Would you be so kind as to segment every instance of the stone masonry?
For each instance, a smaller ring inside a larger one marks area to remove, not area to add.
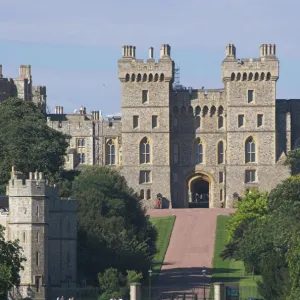
[[[126,178],[128,183],[139,195],[146,207],[154,207],[157,202],[157,195],[162,194],[164,207],[182,208],[187,207],[232,207],[235,200],[239,198],[245,190],[254,187],[267,192],[289,175],[289,170],[284,164],[285,157],[290,150],[300,146],[300,100],[290,100],[276,99],[276,84],[279,77],[279,61],[276,55],[276,47],[272,44],[261,44],[258,58],[237,58],[236,47],[232,44],[227,45],[225,55],[221,68],[223,87],[218,89],[188,88],[176,84],[175,77],[176,73],[175,64],[171,57],[171,47],[165,44],[161,46],[159,60],[154,60],[154,49],[150,47],[148,60],[137,59],[135,46],[122,46],[122,55],[118,62],[118,72],[122,93],[122,117],[114,116],[105,119],[99,111],[87,112],[84,106],[70,114],[64,112],[62,106],[57,106],[54,113],[47,116],[48,125],[70,136],[68,154],[66,160],[66,169],[80,169],[87,165],[105,165],[119,170]],[[28,69],[21,67],[19,77],[30,78]],[[45,88],[39,88],[36,93],[45,94]]]
[[[15,172],[13,168],[7,191],[8,205],[7,213],[5,214],[2,207],[1,222],[6,228],[5,233],[7,240],[14,240],[18,239],[20,245],[23,249],[26,260],[23,264],[24,270],[20,272],[21,283],[19,287],[12,290],[11,295],[13,299],[22,299],[26,297],[37,300],[55,299],[60,295],[73,296],[76,294],[77,273],[77,228],[76,219],[77,201],[58,199],[58,187],[51,187],[46,184],[43,173],[39,172],[33,173],[29,173],[29,180],[21,173]]]

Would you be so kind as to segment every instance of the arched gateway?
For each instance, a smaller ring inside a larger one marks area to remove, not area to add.
[[[213,207],[213,179],[211,175],[205,172],[200,172],[187,177],[187,192],[186,199],[187,207],[194,208],[206,208]]]

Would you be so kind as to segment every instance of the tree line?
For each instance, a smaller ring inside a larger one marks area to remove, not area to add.
[[[103,300],[113,297],[124,297],[128,291],[128,284],[134,280],[139,281],[146,276],[156,249],[155,245],[157,233],[149,221],[138,197],[127,184],[125,179],[117,172],[105,167],[95,166],[86,167],[83,171],[67,171],[63,170],[68,144],[66,140],[70,137],[47,126],[45,115],[34,103],[15,98],[11,98],[0,104],[0,191],[2,195],[9,180],[11,167],[15,166],[17,170],[26,174],[38,170],[45,173],[46,180],[51,184],[56,183],[60,188],[60,196],[69,197],[78,200],[77,226],[78,232],[78,274],[79,280],[85,280],[91,285],[100,285]],[[7,291],[20,283],[19,272],[22,268],[22,263],[26,260],[18,241],[4,241],[4,228],[0,227],[0,299],[6,299]]]
[[[244,196],[237,204],[237,210],[232,216],[228,224],[229,239],[224,250],[221,254],[222,259],[232,259],[244,261],[246,271],[261,275],[261,280],[257,283],[259,293],[267,300],[290,300],[300,299],[300,196],[300,149],[295,149],[290,152],[287,157],[286,164],[290,166],[292,176],[281,183],[269,193],[265,193],[254,189],[245,192]]]

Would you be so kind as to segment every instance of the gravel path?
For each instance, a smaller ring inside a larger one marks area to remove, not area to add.
[[[194,292],[198,294],[200,300],[203,296],[203,278],[202,274],[203,266],[207,271],[209,277],[212,271],[216,225],[216,220],[218,215],[227,215],[235,210],[231,209],[173,209],[157,210],[149,210],[148,214],[153,217],[176,215],[176,219],[168,249],[164,261],[157,283],[153,288],[153,297],[157,296],[162,293],[171,293]],[[206,298],[208,298],[209,283],[209,279],[206,278],[207,286]]]

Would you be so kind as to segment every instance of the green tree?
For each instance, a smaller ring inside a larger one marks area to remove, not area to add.
[[[143,274],[135,271],[136,270],[128,270],[127,273],[127,285],[130,285],[132,283],[139,283],[141,282],[143,278]]]
[[[30,171],[35,171],[36,169],[45,173],[47,179],[53,180],[57,180],[60,171],[64,163],[64,158],[68,144],[66,140],[67,136],[51,128],[47,125],[46,118],[40,109],[34,103],[15,98],[11,98],[0,104],[0,146],[0,186],[5,186],[9,179],[11,167],[15,165],[18,170],[26,173]]]
[[[294,175],[300,174],[300,149],[295,149],[291,151],[290,151],[287,156],[285,163],[285,164],[289,166],[291,171],[291,174]]]
[[[0,299],[6,299],[8,291],[14,286],[17,286],[20,281],[19,271],[23,269],[22,263],[26,260],[22,253],[22,248],[19,246],[17,241],[10,241],[6,242],[4,236],[4,227],[0,225]]]
[[[79,269],[81,275],[88,279],[93,280],[97,279],[97,274],[109,268],[117,268],[124,274],[129,270],[135,270],[139,272],[146,273],[149,267],[155,251],[156,232],[145,215],[145,211],[142,207],[140,201],[128,186],[124,178],[118,172],[105,167],[91,166],[82,171],[80,175],[75,178],[72,197],[78,200],[78,219],[79,239],[78,243]]]

